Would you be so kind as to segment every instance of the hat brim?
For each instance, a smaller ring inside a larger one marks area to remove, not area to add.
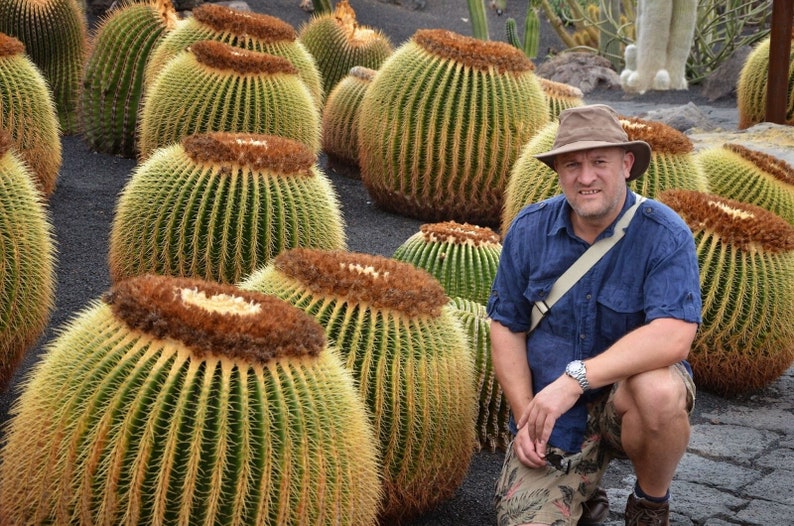
[[[543,153],[534,155],[534,157],[556,171],[554,164],[554,159],[560,154],[597,148],[616,147],[621,147],[633,153],[635,159],[627,181],[631,181],[639,177],[646,171],[649,166],[651,158],[651,147],[646,141],[631,141],[620,143],[615,143],[600,141],[577,141]]]

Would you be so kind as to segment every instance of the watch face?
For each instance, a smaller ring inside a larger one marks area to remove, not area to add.
[[[584,369],[583,364],[582,362],[577,360],[569,363],[568,368],[571,374],[577,375],[581,373]]]

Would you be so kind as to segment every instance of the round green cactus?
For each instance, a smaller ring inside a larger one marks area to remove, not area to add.
[[[362,100],[359,121],[359,156],[362,180],[372,198],[385,210],[429,221],[456,221],[489,226],[498,224],[508,174],[522,147],[549,120],[546,100],[529,59],[521,51],[506,43],[480,40],[443,30],[419,30],[384,62]]]
[[[87,21],[83,11],[75,0],[3,0],[0,4],[0,32],[17,38],[22,42],[28,55],[41,71],[52,92],[62,133],[69,135],[79,132],[80,119],[78,113],[82,75],[87,53]]]
[[[170,145],[191,134],[215,131],[241,132],[277,135],[302,142],[317,154],[321,149],[321,115],[308,90],[289,61],[273,55],[236,48],[220,42],[204,40],[193,44],[166,65],[146,92],[143,100],[139,128],[139,146],[141,160],[145,160],[156,149]]]
[[[686,135],[663,123],[634,117],[621,116],[620,120],[629,140],[643,140],[652,147],[651,161],[645,174],[629,183],[629,188],[642,195],[653,198],[666,189],[683,189],[697,191],[707,191],[709,182],[694,157],[694,145]],[[555,171],[536,159],[534,155],[548,151],[552,148],[558,127],[558,121],[553,121],[526,144],[512,170],[505,194],[505,205],[502,215],[501,231],[504,233],[523,206],[548,198],[561,192]]]
[[[380,31],[357,23],[355,12],[346,0],[341,0],[336,5],[333,13],[325,13],[313,17],[300,29],[299,38],[315,59],[322,77],[324,93],[329,94],[339,81],[344,78],[353,67],[360,66],[375,70],[379,68],[386,58],[392,54],[393,46],[387,35]]]
[[[143,89],[143,69],[154,47],[164,34],[177,23],[176,12],[169,0],[160,0],[159,3],[127,4],[110,12],[101,22],[94,35],[84,74],[84,85],[81,95],[81,114],[83,134],[88,144],[97,151],[132,158],[136,155],[135,137],[139,107]]]
[[[708,179],[711,191],[724,197],[756,205],[769,210],[794,225],[794,168],[781,159],[757,150],[752,150],[738,144],[727,143],[719,147],[703,149],[695,154],[696,160]]]
[[[316,157],[301,143],[276,136],[215,132],[188,136],[181,143],[160,149],[148,160],[137,167],[120,195],[112,227],[109,252],[110,275],[115,281],[147,273],[200,278],[226,283],[235,283],[269,261],[279,252],[296,247],[342,249],[346,247],[343,219],[334,188],[316,164]]]
[[[383,524],[391,524],[423,512],[453,495],[464,479],[475,447],[476,394],[474,390],[473,360],[467,349],[465,335],[451,311],[448,298],[436,280],[426,272],[406,263],[378,256],[340,251],[293,249],[280,254],[267,266],[248,277],[240,286],[280,297],[311,315],[324,327],[331,343],[342,353],[344,361],[358,383],[360,393],[369,409],[383,459],[385,495],[381,519]]]
[[[735,395],[764,387],[782,375],[794,362],[794,231],[794,227],[779,217],[760,207],[710,194],[684,190],[668,190],[659,196],[660,201],[670,206],[686,221],[694,233],[699,260],[703,303],[703,320],[689,357],[695,380],[701,387],[722,395]]]
[[[323,148],[332,166],[341,167],[358,167],[358,122],[360,113],[361,101],[376,71],[362,66],[354,66],[350,71],[348,75],[340,80],[330,93],[323,109],[322,120],[322,140]],[[344,171],[344,173],[355,173],[355,178],[360,178],[360,172]]]
[[[54,306],[55,284],[55,255],[53,230],[42,197],[33,184],[33,176],[21,159],[14,153],[12,137],[0,129],[0,284],[2,288],[0,295],[0,392],[5,391],[13,373],[19,364],[24,354],[36,341],[45,329]]]
[[[16,38],[0,33],[0,128],[11,135],[16,153],[31,169],[37,187],[45,197],[49,197],[54,191],[62,161],[62,148],[59,133],[59,123],[55,106],[49,86],[38,68],[25,53],[24,45]]]
[[[4,524],[263,524],[374,525],[382,491],[375,438],[365,408],[338,354],[327,346],[323,330],[312,318],[281,300],[234,287],[183,278],[144,276],[121,282],[71,321],[30,373],[7,428],[0,472],[0,521]]]
[[[738,128],[745,129],[766,120],[766,114],[771,36],[759,43],[749,54],[741,70],[737,84],[737,103],[739,119]],[[794,97],[789,95],[785,115],[785,124],[794,125]],[[791,52],[788,79],[788,94],[794,93],[794,52]],[[794,30],[791,43],[794,51]]]
[[[482,304],[487,303],[491,286],[495,277],[502,249],[500,236],[489,228],[452,221],[439,223],[425,224],[420,227],[420,231],[413,235],[395,250],[393,259],[407,262],[427,271],[439,281],[448,296],[469,299]]]
[[[244,11],[221,5],[210,3],[202,3],[193,10],[191,16],[179,22],[177,26],[165,36],[152,53],[144,73],[144,81],[147,86],[151,84],[167,62],[196,42],[204,40],[214,40],[245,49],[271,54],[289,60],[296,69],[301,80],[305,83],[315,102],[320,107],[324,96],[321,75],[314,58],[300,41],[294,28],[283,20],[266,14]]]
[[[513,437],[509,428],[510,408],[507,400],[494,372],[491,356],[490,322],[484,305],[466,298],[454,297],[450,300],[453,313],[461,324],[468,338],[470,351],[475,361],[476,390],[479,396],[478,416],[476,430],[480,448],[493,451],[506,449]]]
[[[537,77],[539,81],[547,100],[549,109],[549,116],[552,121],[556,121],[559,117],[560,112],[566,109],[584,105],[583,93],[579,88],[563,83],[550,80],[542,77]]]

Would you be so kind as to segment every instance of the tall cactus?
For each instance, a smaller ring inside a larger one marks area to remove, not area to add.
[[[762,388],[776,379],[794,363],[794,233],[794,227],[779,217],[757,206],[704,193],[684,190],[669,190],[659,195],[659,200],[670,206],[685,220],[694,233],[698,254],[703,305],[703,320],[689,357],[697,384],[714,393],[729,396]]]
[[[41,195],[34,186],[33,175],[13,149],[13,140],[7,132],[0,130],[0,392],[5,391],[13,374],[25,353],[41,335],[48,322],[54,305],[55,287],[55,256],[54,233]]]
[[[462,483],[475,447],[476,400],[474,391],[473,360],[467,349],[465,336],[450,310],[447,297],[440,286],[429,274],[406,263],[377,256],[339,251],[293,249],[280,254],[266,267],[254,273],[241,284],[241,288],[264,292],[286,300],[313,316],[325,329],[330,341],[342,353],[344,361],[358,383],[360,394],[368,406],[383,457],[385,494],[381,523],[392,524],[425,511],[451,496]]]
[[[340,80],[330,92],[323,109],[322,118],[322,139],[323,149],[328,157],[329,164],[336,167],[358,167],[358,124],[363,97],[375,74],[375,70],[361,66],[351,68],[349,74]],[[355,178],[360,178],[360,171],[352,170],[343,173],[355,174]]]
[[[199,280],[146,276],[120,283],[74,318],[47,348],[43,360],[31,371],[7,429],[0,471],[0,521],[4,524],[263,524],[374,525],[381,493],[376,444],[365,408],[336,352],[328,348],[322,328],[303,312],[276,298]]]
[[[347,0],[342,0],[337,3],[333,13],[320,14],[313,17],[300,29],[299,39],[315,59],[322,77],[324,94],[328,95],[341,79],[347,75],[351,68],[359,66],[377,70],[383,62],[393,51],[393,46],[388,36],[380,30],[358,24],[354,11]]]
[[[56,187],[58,175],[62,162],[62,148],[59,133],[59,122],[52,94],[46,81],[38,68],[25,53],[24,46],[18,39],[0,32],[0,130],[4,130],[12,136],[15,151],[31,170],[37,187],[45,197],[49,197]]]
[[[344,226],[339,203],[333,186],[316,164],[316,157],[301,143],[277,136],[213,132],[189,136],[179,144],[160,149],[148,160],[137,167],[121,194],[113,221],[109,252],[110,276],[117,281],[132,276],[148,273],[201,278],[226,283],[235,283],[269,261],[279,252],[296,247],[335,249],[346,248]]]
[[[503,42],[486,42],[443,30],[419,30],[384,62],[363,98],[359,123],[359,156],[362,180],[370,195],[383,209],[429,221],[452,220],[487,226],[498,224],[509,170],[523,146],[549,119],[545,98],[533,70],[533,64],[522,52]]]
[[[154,150],[177,142],[188,135],[214,131],[242,132],[277,135],[303,142],[314,154],[320,151],[321,118],[319,109],[295,68],[287,59],[268,54],[236,48],[220,42],[206,40],[195,43],[168,62],[146,92],[143,100],[139,125],[139,139],[140,159],[145,160]]]
[[[410,237],[396,249],[393,255],[394,259],[407,262],[427,271],[439,281],[448,296],[465,298],[483,304],[487,303],[491,286],[495,277],[502,249],[500,236],[489,228],[451,221],[441,223],[425,224],[420,227],[420,231]]]
[[[0,32],[18,38],[24,45],[27,53],[40,70],[51,88],[55,102],[61,130],[64,134],[71,135],[79,132],[80,121],[78,112],[82,74],[87,54],[87,22],[83,11],[75,0],[3,0],[0,4]]]
[[[768,72],[769,73],[771,37],[767,38],[758,43],[747,57],[741,71],[737,84],[737,103],[739,119],[738,128],[745,129],[764,121],[766,116]],[[785,113],[785,124],[794,125],[794,98],[789,94]],[[788,76],[788,94],[794,93],[794,52],[791,52]],[[792,51],[794,51],[794,31],[792,31]]]
[[[758,150],[754,150],[738,144],[726,143],[720,147],[706,148],[696,153],[695,158],[708,179],[711,191],[724,197],[757,205],[774,213],[794,225],[794,168],[783,160]]]
[[[191,16],[182,20],[174,30],[169,32],[153,51],[145,70],[144,81],[147,86],[151,84],[167,62],[196,42],[203,40],[214,40],[245,49],[276,55],[290,61],[296,69],[300,78],[306,85],[316,104],[320,106],[324,97],[320,72],[313,57],[299,39],[294,27],[279,18],[261,13],[245,11],[222,5],[211,3],[203,3],[194,9]]]
[[[97,151],[132,158],[136,155],[135,137],[139,107],[143,89],[143,70],[152,50],[164,35],[176,25],[177,17],[170,0],[158,0],[151,3],[127,4],[110,12],[101,22],[92,38],[90,51],[83,77],[84,85],[81,96],[81,112],[83,135],[90,146]]]

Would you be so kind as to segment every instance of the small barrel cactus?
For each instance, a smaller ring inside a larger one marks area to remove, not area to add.
[[[707,178],[712,192],[727,198],[745,202],[759,206],[772,212],[794,225],[794,168],[783,160],[763,152],[737,144],[727,143],[720,147],[708,148],[695,153],[696,159]]]
[[[396,213],[429,221],[454,221],[490,226],[498,223],[509,171],[525,143],[549,120],[546,100],[529,59],[521,51],[506,43],[480,40],[443,30],[419,30],[384,62],[364,96],[359,119],[359,156],[362,180],[372,198],[383,208]]]
[[[339,81],[347,75],[351,68],[359,65],[376,71],[383,62],[394,51],[389,37],[379,30],[357,24],[355,12],[346,0],[341,0],[336,5],[333,13],[325,13],[313,17],[299,30],[299,39],[315,59],[322,77],[324,94],[329,94]]]
[[[323,148],[332,166],[345,167],[358,167],[358,125],[361,103],[376,71],[362,66],[354,66],[350,71],[348,75],[340,80],[330,92],[323,109],[322,120],[322,140]],[[344,171],[344,173],[355,173],[356,178],[360,177],[360,172]]]
[[[42,334],[47,324],[54,305],[55,287],[55,250],[53,230],[41,195],[34,186],[33,176],[19,156],[14,153],[12,137],[6,132],[0,129],[0,371],[0,392],[5,391],[13,373],[21,361],[24,354]]]
[[[240,10],[232,7],[211,3],[202,3],[192,11],[192,16],[182,20],[175,28],[166,35],[153,51],[144,73],[144,81],[147,86],[151,84],[167,62],[196,42],[204,40],[214,40],[241,48],[275,55],[286,59],[291,62],[296,69],[299,77],[305,83],[315,103],[320,107],[324,96],[321,75],[314,58],[300,41],[294,27],[281,19],[266,14]]]
[[[645,196],[653,198],[666,189],[683,189],[697,191],[707,191],[709,182],[694,157],[694,144],[686,135],[663,123],[634,117],[620,116],[621,123],[630,141],[641,140],[647,142],[652,148],[651,161],[645,174],[629,183],[629,188]],[[502,215],[501,229],[504,233],[521,208],[527,204],[540,201],[557,194],[561,193],[555,172],[533,156],[552,149],[559,123],[553,121],[527,143],[512,170],[505,194],[505,205]]]
[[[41,71],[52,92],[62,133],[69,135],[79,132],[79,106],[81,81],[87,53],[88,40],[87,35],[87,22],[84,12],[75,0],[3,0],[0,4],[0,32],[17,38],[22,42],[28,55]]]
[[[739,119],[738,128],[745,129],[766,120],[766,112],[771,41],[771,36],[758,43],[748,56],[741,70],[737,84],[737,103]],[[794,125],[794,99],[791,95],[794,91],[794,31],[792,31],[792,48],[788,76],[788,98],[785,115],[785,124]]]
[[[189,136],[180,143],[160,149],[148,160],[137,167],[120,196],[112,226],[109,254],[110,273],[115,282],[131,276],[149,273],[200,278],[226,283],[235,283],[269,261],[279,252],[296,247],[342,249],[346,247],[343,219],[334,188],[316,164],[316,157],[301,143],[277,136],[214,132]]]
[[[378,455],[373,430],[352,378],[336,352],[327,347],[323,329],[305,313],[276,298],[206,281],[158,276],[141,276],[118,284],[70,322],[29,375],[6,432],[0,471],[0,523],[5,524],[202,524],[231,525],[258,524],[374,525],[381,496]]]
[[[452,221],[439,223],[425,224],[420,227],[420,231],[413,235],[395,250],[393,259],[407,262],[427,271],[439,281],[448,296],[465,298],[483,304],[487,302],[498,265],[502,248],[500,236],[489,228]]]
[[[49,197],[54,191],[62,161],[62,148],[59,133],[59,122],[51,91],[41,72],[25,53],[24,45],[16,38],[0,33],[0,128],[10,134],[14,144],[14,150],[32,171],[37,187],[45,197]]]
[[[265,53],[243,50],[220,42],[205,40],[193,44],[179,55],[170,60],[144,94],[139,125],[139,146],[141,160],[145,160],[156,149],[170,145],[189,135],[214,131],[241,132],[278,135],[305,143],[315,154],[321,150],[321,114],[304,83],[300,79],[294,66],[286,59]]]
[[[699,260],[703,303],[703,320],[689,357],[697,384],[717,394],[728,396],[747,392],[764,387],[782,375],[794,362],[794,231],[794,227],[776,215],[757,206],[709,194],[685,190],[668,190],[659,195],[659,200],[671,207],[685,220],[694,233]]]
[[[97,151],[132,158],[136,155],[135,137],[139,107],[143,89],[143,69],[154,47],[167,31],[173,28],[178,20],[170,0],[157,0],[157,3],[126,4],[112,11],[102,20],[93,37],[83,79],[84,84],[81,96],[81,114],[83,135],[89,145]]]
[[[579,88],[560,82],[553,81],[539,76],[538,79],[548,102],[550,120],[554,121],[558,120],[560,114],[563,110],[584,105],[583,93]]]
[[[506,449],[513,437],[509,428],[510,408],[507,400],[494,372],[491,356],[490,322],[484,305],[466,298],[454,297],[450,300],[453,315],[458,319],[468,338],[470,351],[475,361],[476,390],[479,396],[478,416],[476,430],[480,448],[493,451]]]
[[[450,310],[449,301],[439,284],[426,272],[406,263],[378,256],[340,251],[293,249],[280,254],[266,267],[249,276],[240,286],[280,297],[310,314],[324,327],[331,343],[342,353],[344,361],[358,383],[360,394],[369,408],[383,459],[385,494],[381,518],[382,524],[391,524],[421,513],[453,495],[462,482],[475,448],[476,395],[474,391],[473,360],[467,349],[465,335]]]

